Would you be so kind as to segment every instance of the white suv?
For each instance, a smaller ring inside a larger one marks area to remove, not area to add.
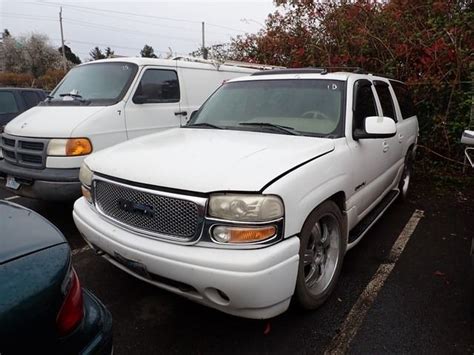
[[[74,204],[74,220],[84,237],[97,252],[118,267],[143,280],[224,312],[248,318],[269,318],[285,312],[293,296],[304,309],[315,309],[328,298],[336,283],[346,251],[355,246],[366,232],[396,198],[407,194],[418,133],[418,124],[406,87],[400,82],[368,74],[343,72],[329,73],[324,69],[290,69],[263,72],[228,81],[211,96],[186,126],[132,140],[92,155],[85,160],[80,175],[84,196]]]

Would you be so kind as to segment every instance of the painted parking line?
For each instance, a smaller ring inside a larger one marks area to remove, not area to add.
[[[84,246],[84,247],[72,250],[71,254],[74,256],[82,253],[86,251],[91,249],[92,248],[88,245]]]
[[[20,198],[20,196],[15,196],[17,195],[13,196],[12,196],[4,198],[4,200],[9,201],[14,200]]]
[[[375,300],[384,283],[394,268],[396,263],[404,250],[406,245],[417,226],[420,220],[424,215],[424,211],[420,210],[415,210],[411,217],[398,237],[391,250],[389,256],[388,261],[380,265],[372,279],[361,294],[349,313],[342,325],[338,334],[334,337],[324,353],[325,355],[342,354],[347,353],[351,342],[356,335],[365,317]]]

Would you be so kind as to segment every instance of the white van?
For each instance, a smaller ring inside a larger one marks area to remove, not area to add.
[[[133,138],[184,124],[212,92],[228,79],[253,73],[267,67],[245,63],[235,62],[218,63],[191,58],[181,57],[173,59],[121,58],[100,60],[83,64],[72,69],[44,102],[17,117],[6,126],[1,141],[3,161],[0,158],[0,178],[7,188],[22,196],[47,200],[72,200],[80,195],[79,168],[84,158],[91,153]]]

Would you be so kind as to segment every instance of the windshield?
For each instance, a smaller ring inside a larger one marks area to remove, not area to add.
[[[225,84],[205,103],[190,124],[202,127],[213,125],[219,128],[269,131],[269,128],[279,128],[279,130],[271,130],[275,133],[284,133],[282,128],[303,134],[319,136],[339,136],[341,131],[345,86],[345,82],[333,80],[311,79],[292,79],[290,80],[266,80],[233,82]]]
[[[131,63],[115,62],[101,63],[84,65],[73,68],[50,96],[50,100],[45,101],[52,104],[71,103],[99,105],[110,105],[120,101],[128,88],[136,73],[138,68],[135,64]]]

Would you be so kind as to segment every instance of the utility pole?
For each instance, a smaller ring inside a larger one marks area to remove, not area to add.
[[[205,46],[205,23],[203,20],[202,25],[202,49],[203,57],[204,59],[208,59],[208,55],[207,50]]]
[[[63,62],[63,66],[65,73],[67,70],[67,65],[65,53],[64,39],[62,21],[62,7],[60,7],[59,18],[60,25],[61,39],[62,52]]]

